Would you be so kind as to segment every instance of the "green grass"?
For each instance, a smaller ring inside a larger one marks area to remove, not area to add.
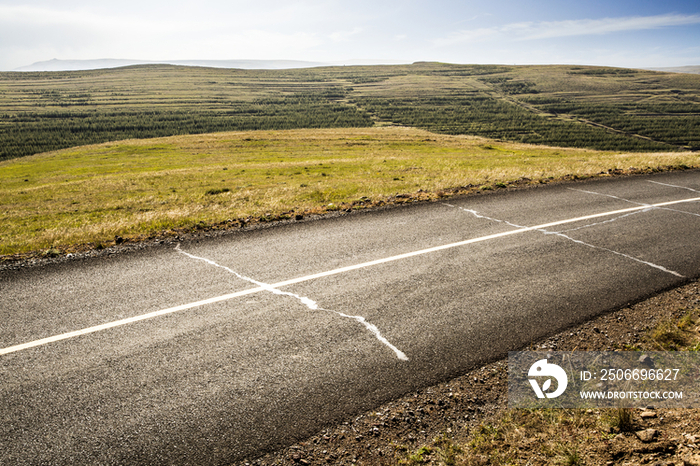
[[[660,322],[655,328],[646,335],[645,343],[651,346],[656,351],[677,351],[681,348],[687,347],[691,341],[697,340],[695,329],[700,320],[697,309],[687,312],[682,319],[677,322],[665,321]]]
[[[633,416],[632,408],[618,407],[620,408],[612,408],[608,410],[608,421],[611,427],[618,429],[621,432],[632,432],[635,426]]]
[[[519,142],[606,150],[663,151],[700,148],[700,75],[677,74],[612,68],[563,66],[498,66],[419,63],[413,65],[336,67],[289,70],[245,70],[149,65],[102,70],[35,73],[0,72],[0,160],[60,149],[117,140],[229,131],[361,127],[401,124],[446,134],[468,134]]]
[[[524,177],[536,182],[567,176],[587,177],[612,169],[655,169],[668,166],[700,166],[699,156],[693,153],[625,153],[555,148],[501,142],[472,137],[440,135],[410,128],[380,128],[233,132],[114,142],[81,147],[0,162],[0,251],[2,255],[69,248],[88,244],[97,245],[111,243],[115,237],[134,238],[157,235],[172,229],[189,229],[204,225],[230,227],[252,219],[289,218],[314,212],[358,208],[406,193],[423,198],[436,197],[453,188],[501,189]]]
[[[383,84],[354,89],[349,98],[371,113],[380,121],[389,121],[448,134],[469,134],[521,142],[569,147],[584,147],[605,150],[663,151],[700,147],[700,76],[678,75],[612,68],[548,66],[492,68],[490,74],[469,74],[470,67],[452,67],[452,73],[435,68],[432,74],[422,79],[409,75],[388,78]]]

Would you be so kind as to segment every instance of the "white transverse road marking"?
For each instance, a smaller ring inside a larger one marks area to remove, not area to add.
[[[664,183],[648,180],[647,179],[648,182],[656,184],[670,187],[674,187],[676,188],[689,190],[693,192],[700,192],[700,191],[697,190],[692,188],[676,185]]]
[[[613,195],[584,190],[571,188],[568,188],[569,190],[581,192],[595,195],[608,197],[626,202],[633,204],[639,205],[643,205],[649,207],[649,210],[653,209],[658,208],[662,210],[667,210],[673,212],[681,213],[700,217],[700,214],[674,209],[666,207],[655,207],[648,204],[633,201]],[[690,191],[699,192],[693,189],[675,185],[671,185],[647,180],[648,182],[661,185],[673,187],[690,190]],[[615,219],[611,220],[614,221]]]
[[[332,270],[296,278],[269,285],[272,288],[278,288],[303,282],[356,270],[453,248],[527,232],[544,229],[550,227],[599,218],[624,214],[654,207],[661,207],[684,203],[700,201],[700,197],[684,199],[605,212],[528,227],[508,231],[420,250]],[[95,326],[0,349],[0,356],[18,351],[117,327],[149,319],[206,305],[260,292],[267,290],[261,286],[188,304],[182,305]]]
[[[551,231],[541,228],[535,229],[547,235],[554,235],[562,237],[571,241],[594,249],[598,249],[612,253],[652,267],[682,278],[686,277],[674,271],[667,269],[662,266],[642,260],[638,258],[616,251],[603,247],[590,244],[573,238],[561,232]],[[477,217],[500,223],[503,223],[513,227],[521,229],[525,227],[503,220],[493,218],[479,214],[477,211],[460,207],[458,208]],[[599,222],[582,226],[568,231],[574,231],[580,229],[611,222],[633,214],[629,213],[604,222]],[[634,213],[649,211],[653,209],[650,207]],[[446,206],[456,207],[446,203],[445,203]]]
[[[235,275],[241,279],[252,283],[258,285],[266,290],[275,294],[289,296],[299,300],[311,310],[320,310],[334,313],[346,318],[352,319],[360,323],[371,332],[375,335],[378,340],[390,348],[397,356],[401,360],[408,361],[407,356],[382,336],[379,330],[375,325],[368,323],[364,317],[347,315],[343,313],[333,310],[321,308],[315,301],[307,297],[303,297],[293,293],[282,291],[268,284],[260,282],[251,278],[242,275],[225,266],[223,266],[209,259],[193,255],[181,250],[179,243],[175,249],[179,252],[193,259],[203,261],[216,267],[221,268]]]

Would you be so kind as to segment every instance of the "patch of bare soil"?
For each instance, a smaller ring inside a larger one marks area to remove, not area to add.
[[[700,410],[682,409],[559,409],[543,410],[507,409],[507,361],[503,360],[486,366],[451,381],[410,394],[275,453],[242,462],[247,465],[394,465],[398,464],[463,465],[650,465],[663,466],[700,465]],[[695,281],[629,307],[603,316],[538,343],[532,349],[604,351],[617,350],[700,350],[700,291],[699,282]]]

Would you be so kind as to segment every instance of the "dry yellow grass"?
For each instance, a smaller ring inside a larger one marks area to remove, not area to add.
[[[114,142],[53,152],[0,163],[0,254],[12,254],[81,244],[109,242],[117,235],[124,237],[150,235],[174,228],[190,228],[201,222],[209,225],[243,218],[276,217],[284,213],[305,211],[350,203],[364,197],[376,200],[421,191],[434,193],[468,185],[494,187],[527,177],[534,182],[570,176],[584,177],[615,169],[654,169],[670,166],[700,167],[700,157],[694,153],[621,153],[544,147],[494,141],[476,137],[439,135],[401,126],[356,129],[265,131],[224,133]]]

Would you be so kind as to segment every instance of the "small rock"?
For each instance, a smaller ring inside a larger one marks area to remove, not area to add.
[[[657,416],[657,414],[655,412],[651,411],[643,411],[640,415],[641,418],[643,419],[647,419],[656,418]]]
[[[658,431],[655,429],[649,428],[651,429],[646,429],[641,431],[635,432],[635,434],[642,442],[647,443],[652,442],[658,434]]]
[[[649,367],[654,367],[654,363],[650,356],[645,354],[644,354],[639,357],[638,361],[643,364]]]

